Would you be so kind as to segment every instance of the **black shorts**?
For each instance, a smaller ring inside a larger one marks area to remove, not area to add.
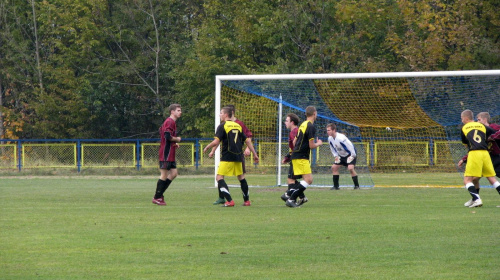
[[[496,175],[496,176],[500,178],[500,155],[492,155],[490,154],[491,159],[493,164]]]
[[[242,155],[242,166],[243,174],[247,173],[246,172],[245,163],[245,157],[243,153]]]
[[[342,165],[348,167],[346,166],[353,164],[351,165],[356,165],[356,162],[357,158],[354,158],[352,162],[348,164],[347,161],[348,157],[340,157],[340,163],[333,163],[336,165]]]
[[[292,161],[290,161],[289,171],[288,172],[288,177],[286,178],[292,179],[296,179],[294,180],[302,178],[302,175],[294,175],[293,164],[292,166]]]
[[[176,161],[160,161],[159,164],[159,168],[162,169],[170,170],[171,169],[176,169]]]

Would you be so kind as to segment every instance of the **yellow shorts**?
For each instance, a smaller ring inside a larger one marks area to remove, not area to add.
[[[465,171],[464,176],[469,177],[491,177],[496,175],[489,153],[485,150],[472,150],[474,151],[469,151]]]
[[[292,159],[292,162],[294,175],[300,175],[311,174],[312,172],[310,162],[308,159]]]
[[[238,176],[244,173],[243,172],[242,162],[231,162],[221,161],[218,168],[217,173],[218,175],[229,176]]]

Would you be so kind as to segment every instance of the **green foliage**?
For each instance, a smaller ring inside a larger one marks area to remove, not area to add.
[[[11,137],[34,138],[77,138],[158,137],[157,130],[168,114],[165,109],[171,102],[183,105],[183,116],[179,121],[179,133],[185,137],[210,137],[213,132],[214,107],[213,96],[215,75],[225,74],[308,73],[456,70],[467,69],[496,69],[500,67],[499,23],[498,0],[420,1],[401,0],[381,1],[326,0],[280,1],[207,0],[169,1],[152,0],[144,1],[65,0],[43,1],[0,0],[0,77],[2,101],[1,107],[7,120],[3,124]]]

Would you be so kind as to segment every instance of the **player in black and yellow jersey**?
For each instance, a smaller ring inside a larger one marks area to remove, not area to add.
[[[301,175],[302,179],[299,184],[295,187],[295,191],[291,194],[289,199],[286,202],[286,206],[291,207],[297,207],[296,198],[303,194],[306,189],[313,181],[311,167],[309,159],[311,150],[316,148],[322,145],[322,141],[317,138],[315,143],[316,130],[313,124],[317,117],[317,109],[313,106],[308,106],[306,109],[306,120],[299,127],[298,133],[294,141],[294,148],[291,156],[294,173],[295,176]]]
[[[254,155],[254,162],[258,163],[259,159],[250,139],[244,134],[241,125],[231,120],[232,114],[231,108],[227,107],[223,107],[220,112],[221,123],[217,128],[214,140],[204,148],[203,152],[205,153],[213,147],[221,144],[220,150],[221,154],[220,163],[217,172],[216,179],[220,191],[224,196],[226,203],[222,206],[229,207],[235,206],[231,196],[227,185],[224,179],[224,176],[237,176],[241,184],[246,184],[243,171],[242,163],[243,143],[246,143],[247,146]]]
[[[496,174],[488,151],[488,145],[487,140],[489,136],[495,132],[493,129],[478,122],[474,122],[473,112],[470,110],[466,110],[461,113],[461,116],[463,125],[461,134],[462,142],[469,148],[468,157],[464,175],[464,181],[465,187],[473,198],[464,204],[469,207],[481,207],[483,204],[478,192],[475,187],[473,181],[485,176],[495,189],[500,186],[500,183],[496,180],[495,175]]]

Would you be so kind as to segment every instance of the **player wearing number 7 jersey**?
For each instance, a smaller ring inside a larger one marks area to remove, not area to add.
[[[221,144],[220,151],[221,153],[220,164],[217,171],[216,179],[219,189],[226,201],[223,206],[228,207],[234,206],[234,202],[229,192],[228,186],[224,179],[224,176],[236,176],[241,184],[246,183],[243,171],[242,164],[243,143],[246,143],[247,146],[254,155],[254,162],[258,164],[259,158],[254,148],[251,144],[250,138],[247,138],[242,129],[241,125],[231,120],[232,116],[232,110],[228,107],[223,107],[220,112],[220,117],[221,123],[217,128],[214,140],[204,148],[203,152],[205,153],[213,147]]]
[[[473,112],[470,110],[466,110],[461,113],[461,120],[464,125],[461,131],[461,137],[462,141],[469,149],[467,162],[464,175],[464,180],[465,188],[468,190],[472,197],[469,207],[482,207],[482,201],[474,185],[473,181],[485,176],[495,189],[500,186],[500,184],[495,177],[495,172],[488,150],[487,138],[496,131],[478,122],[474,122]]]

